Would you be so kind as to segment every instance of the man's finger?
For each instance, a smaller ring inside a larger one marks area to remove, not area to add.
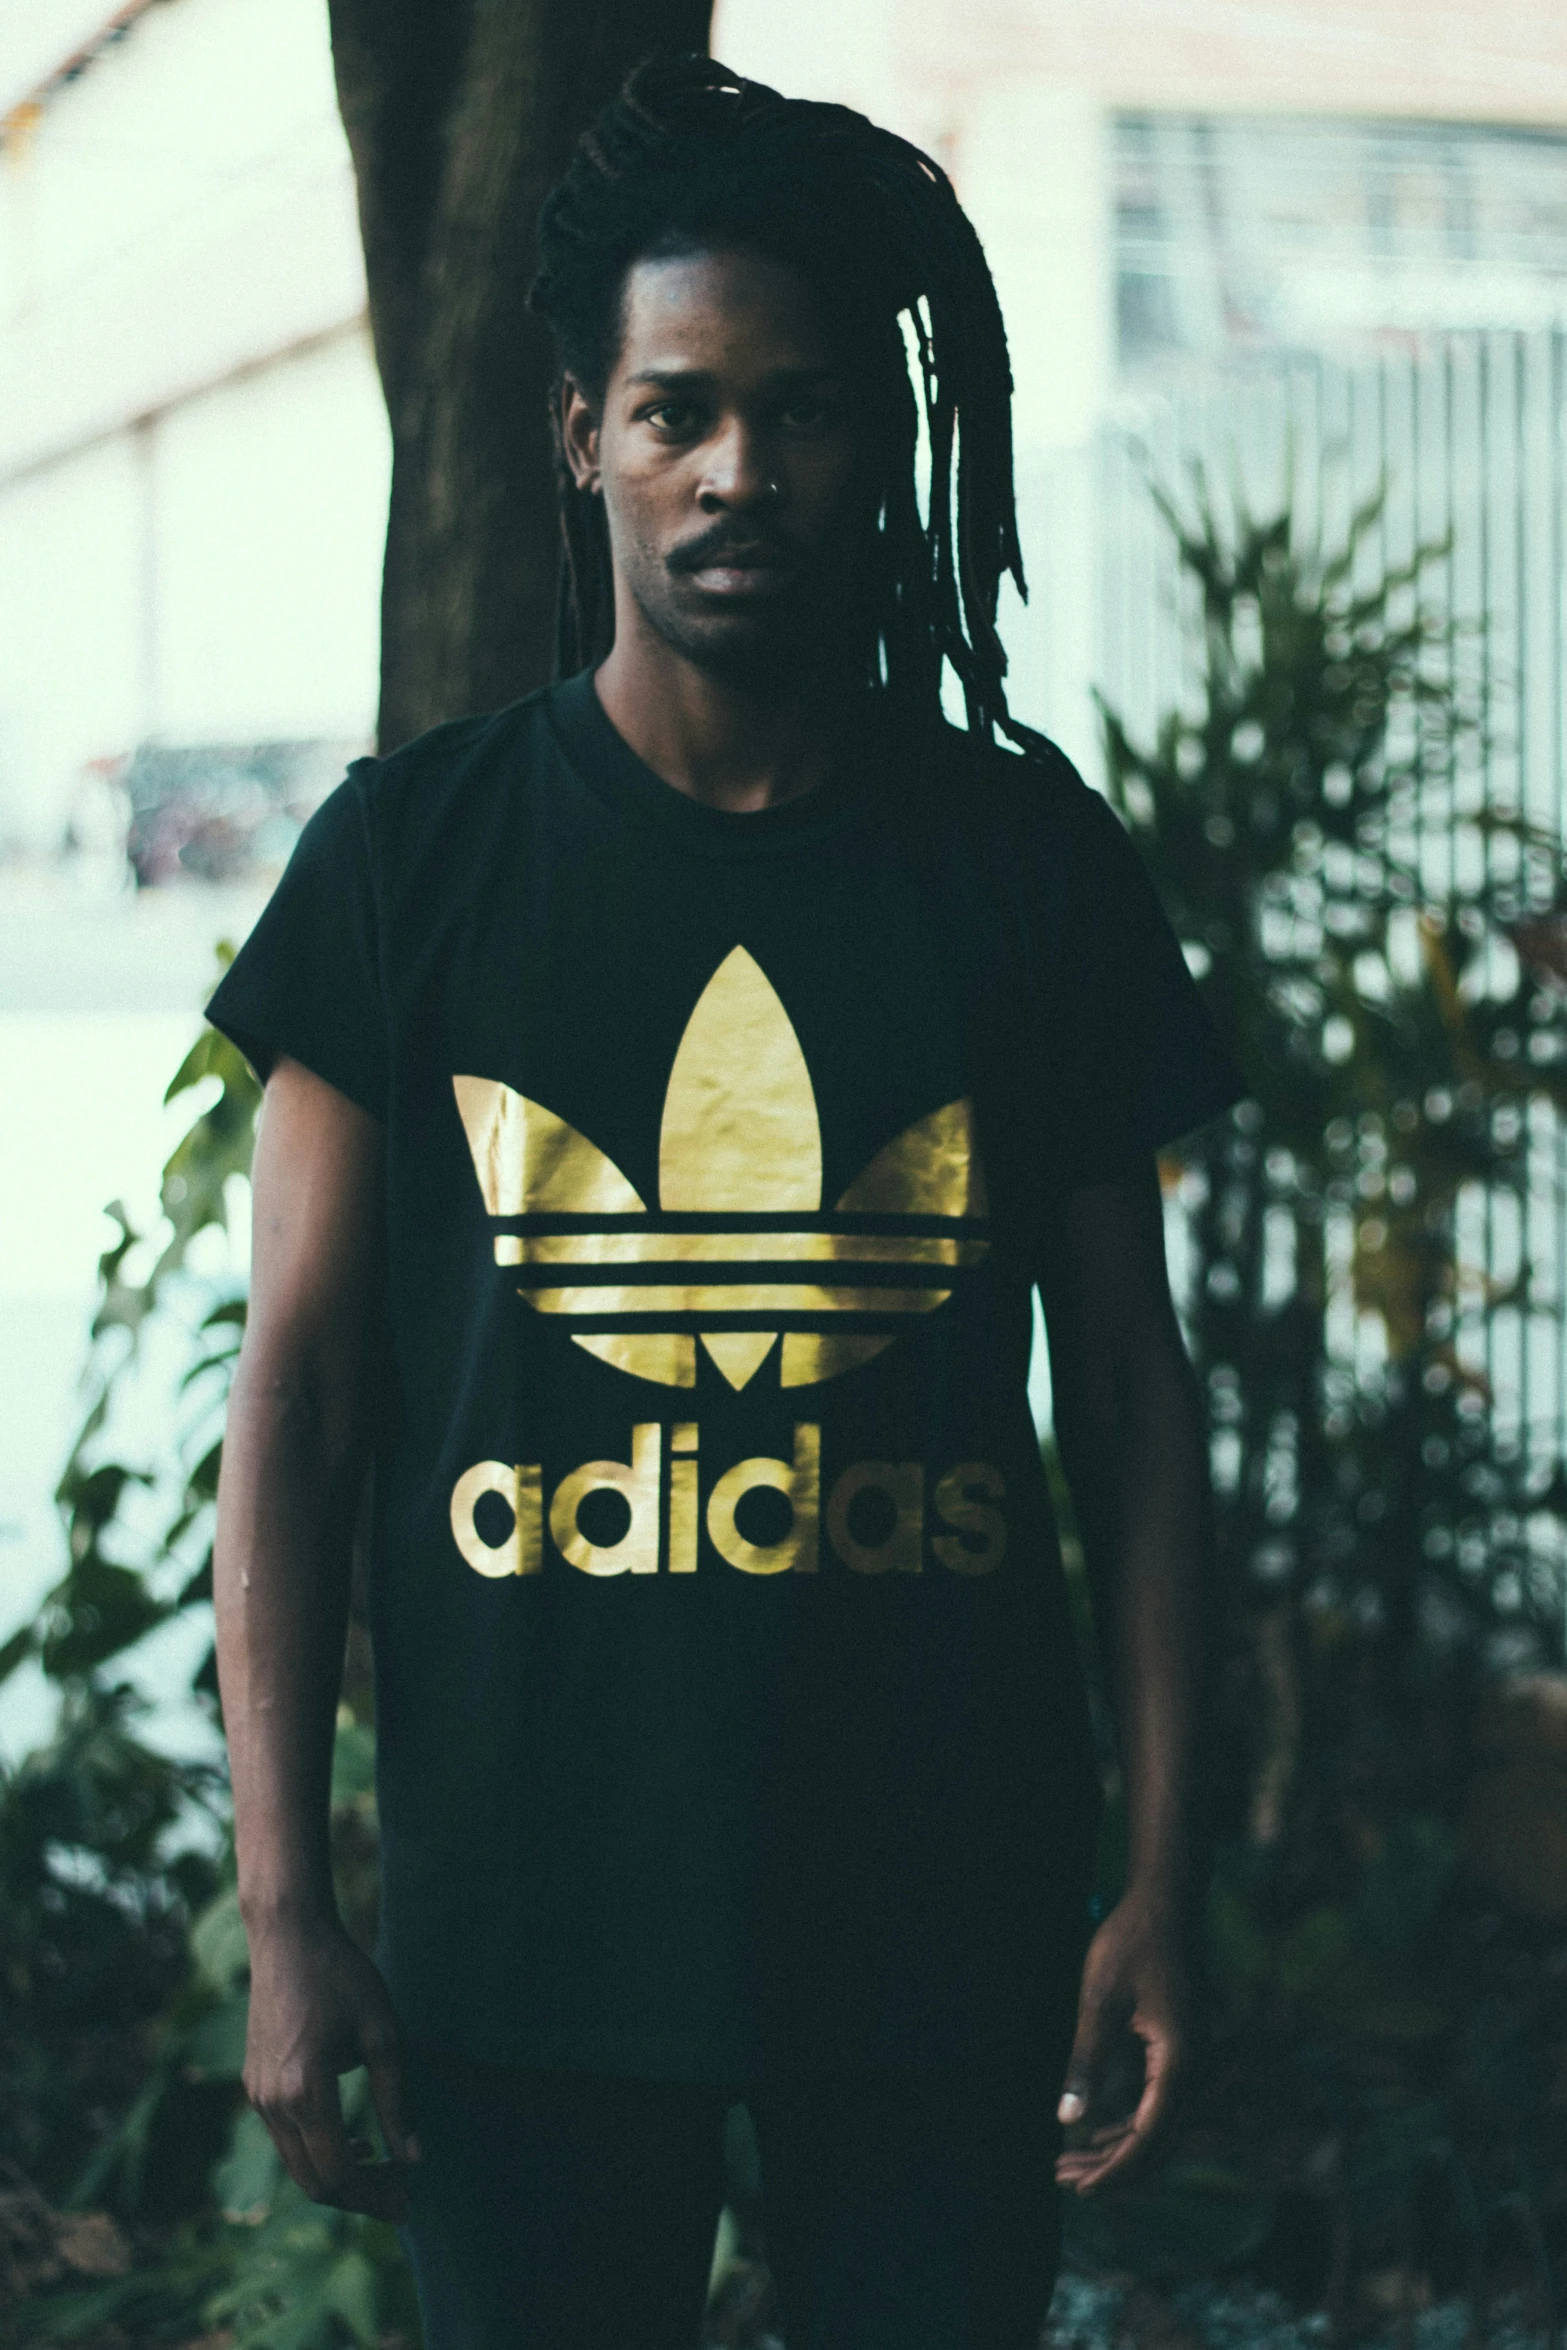
[[[1131,2027],[1144,2044],[1144,2087],[1131,2121],[1133,2133],[1142,2142],[1157,2136],[1167,2121],[1183,2064],[1183,2048],[1170,2024],[1162,2018],[1155,2022],[1134,2014]]]
[[[322,2174],[320,2191],[315,2199],[328,2206],[379,2218],[400,2219],[404,2216],[405,2202],[403,2166],[383,2161],[361,2162],[351,2159],[345,2164]],[[319,2158],[315,2166],[321,2171]]]
[[[1135,2143],[1129,2131],[1118,2140],[1115,2148],[1094,2150],[1070,2150],[1059,2159],[1056,2171],[1057,2183],[1085,2193],[1096,2188],[1122,2168],[1130,2157]]]
[[[1058,2172],[1078,2175],[1097,2170],[1110,2153],[1121,2146],[1131,2136],[1129,2126],[1124,2124],[1116,2128],[1096,2133],[1090,2145],[1070,2147],[1064,2150],[1058,2160]]]
[[[365,2168],[355,2159],[343,2118],[336,2077],[330,2076],[312,2085],[296,2102],[291,2117],[320,2182],[321,2192],[319,2199],[343,2209],[366,2210],[362,2182]]]
[[[1056,2175],[1059,2183],[1075,2187],[1080,2192],[1095,2190],[1128,2172],[1142,2161],[1168,2119],[1180,2068],[1180,2052],[1176,2042],[1163,2025],[1154,2026],[1134,2020],[1134,2027],[1145,2044],[1145,2082],[1137,2107],[1128,2120],[1109,2131],[1097,2133],[1091,2146],[1069,2149],[1058,2160]]]
[[[321,2181],[297,2128],[280,2112],[272,2111],[258,2104],[256,2109],[290,2178],[314,2201],[324,2200]]]
[[[328,2086],[317,2091],[309,2109],[298,2118],[301,2143],[321,2183],[315,2199],[340,2208],[399,2224],[407,2215],[406,2163],[399,2159],[379,2161],[365,2142],[350,2140],[342,2115],[337,2080],[333,2076]]]
[[[1126,2166],[1141,2149],[1143,2142],[1134,2117],[1111,2130],[1098,2134],[1093,2145],[1067,2148],[1058,2160],[1057,2175],[1059,2182],[1083,2188],[1097,2185]]]
[[[1058,2183],[1074,2187],[1080,2193],[1097,2191],[1126,2172],[1143,2158],[1145,2143],[1135,2131],[1128,2131],[1117,2147],[1102,2153],[1085,2154],[1075,2159],[1070,2154],[1063,2156],[1057,2170]]]
[[[1057,2119],[1066,2126],[1080,2122],[1092,2107],[1106,2029],[1107,1988],[1102,1988],[1086,1976],[1080,1996],[1075,2037],[1057,2109]]]

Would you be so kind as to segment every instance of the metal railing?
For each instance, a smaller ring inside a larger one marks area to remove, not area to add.
[[[1433,658],[1444,666],[1471,720],[1432,762],[1419,794],[1420,889],[1433,900],[1460,901],[1505,878],[1494,861],[1511,853],[1486,816],[1523,817],[1560,843],[1567,831],[1567,444],[1567,333],[1545,329],[1526,333],[1475,332],[1405,339],[1365,357],[1278,354],[1196,364],[1159,387],[1124,391],[1102,430],[1092,466],[1098,629],[1095,681],[1137,739],[1150,742],[1166,712],[1202,708],[1202,646],[1192,590],[1151,487],[1188,495],[1198,466],[1220,511],[1241,506],[1258,518],[1291,508],[1298,534],[1330,548],[1343,542],[1353,512],[1381,496],[1359,558],[1367,573],[1399,571],[1428,549],[1415,596],[1432,624]],[[1560,1459],[1567,1440],[1567,1127],[1543,1088],[1527,1102],[1527,1181],[1505,1192],[1468,1192],[1459,1203],[1459,1353],[1487,1375],[1494,1427],[1541,1464]]]

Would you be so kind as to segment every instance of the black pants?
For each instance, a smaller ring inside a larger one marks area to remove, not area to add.
[[[406,2234],[429,2350],[697,2350],[723,2184],[723,2127],[729,2091],[558,2073],[478,2079],[424,2068],[417,2081],[417,2123],[424,2150]],[[820,2075],[745,2093],[759,2143],[765,2238],[788,2350],[1034,2350],[1054,2284],[1060,2230],[1054,2184],[1056,2078],[1034,2069],[1002,2079],[936,2074]]]

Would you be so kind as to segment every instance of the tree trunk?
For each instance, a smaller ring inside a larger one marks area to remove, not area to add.
[[[443,719],[505,704],[553,674],[558,528],[546,399],[552,361],[548,331],[526,311],[538,210],[582,130],[635,62],[648,53],[706,48],[712,0],[328,0],[338,97],[356,171],[374,343],[392,430],[393,472],[383,584],[378,748],[384,753]]]

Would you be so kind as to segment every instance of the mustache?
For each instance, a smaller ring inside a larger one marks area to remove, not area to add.
[[[732,554],[761,555],[786,563],[798,562],[801,551],[791,538],[774,524],[760,524],[723,517],[698,536],[671,551],[665,559],[668,570],[687,573],[702,570]]]

